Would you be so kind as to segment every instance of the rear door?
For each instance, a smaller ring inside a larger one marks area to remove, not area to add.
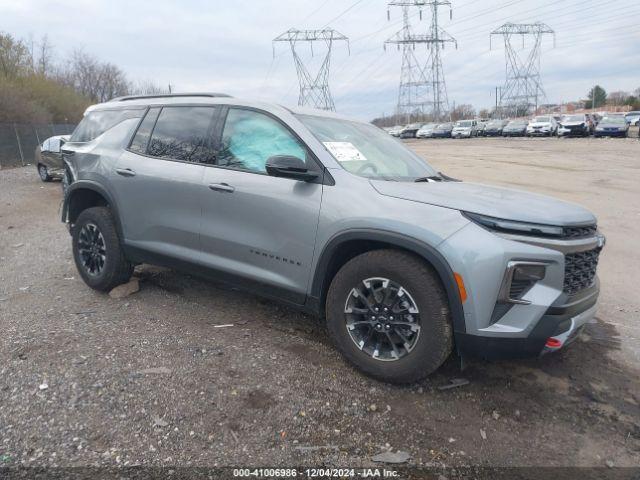
[[[252,109],[229,108],[223,128],[216,167],[205,169],[202,196],[203,219],[201,234],[202,258],[205,265],[235,276],[261,283],[266,293],[272,293],[298,303],[304,301],[314,249],[323,185],[269,176],[266,172],[265,165],[268,158],[275,155],[291,155],[306,160],[307,168],[322,171],[307,148],[287,126],[269,114]]]
[[[198,255],[201,212],[199,192],[201,188],[206,165],[213,163],[215,157],[211,144],[211,132],[219,111],[218,106],[167,106],[150,108],[137,130],[129,147],[118,160],[112,183],[115,189],[125,242],[128,246],[186,261],[194,261]]]

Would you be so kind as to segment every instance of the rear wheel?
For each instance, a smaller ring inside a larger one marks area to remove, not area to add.
[[[446,295],[435,271],[420,258],[412,254],[395,250],[377,250],[362,254],[347,262],[335,276],[329,289],[326,306],[328,328],[335,345],[347,359],[366,374],[383,381],[395,383],[407,383],[419,380],[434,372],[448,357],[452,349],[452,331]]]
[[[81,212],[73,227],[72,236],[72,245],[74,260],[81,276],[87,285],[94,289],[101,291],[108,291],[119,285],[127,282],[131,277],[133,270],[133,266],[126,258],[122,249],[111,211],[106,207],[93,207]]]
[[[41,181],[45,182],[49,182],[53,179],[52,178],[49,174],[47,166],[43,165],[44,164],[39,164],[38,167],[38,171]]]

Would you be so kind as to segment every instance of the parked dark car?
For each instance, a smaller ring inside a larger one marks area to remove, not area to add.
[[[422,127],[423,123],[414,123],[408,125],[402,130],[400,134],[400,138],[416,138],[416,134],[418,130]]]
[[[599,137],[609,136],[612,137],[627,137],[628,135],[629,126],[624,117],[603,117],[594,130],[594,136]]]
[[[509,122],[505,120],[490,120],[486,125],[483,132],[485,136],[501,136],[503,131],[504,126]]]
[[[438,125],[433,131],[432,138],[451,138],[452,131],[454,127],[453,123],[444,123]]]
[[[36,164],[40,178],[44,182],[49,182],[55,179],[63,179],[65,172],[64,163],[62,158],[61,149],[65,142],[69,139],[69,135],[59,135],[48,138],[36,148],[35,154]]]
[[[595,126],[594,121],[592,116],[588,114],[572,114],[563,116],[558,126],[558,136],[589,136],[594,132]]]
[[[526,136],[526,130],[528,125],[528,121],[524,120],[512,120],[502,129],[502,136],[506,137],[509,136]]]

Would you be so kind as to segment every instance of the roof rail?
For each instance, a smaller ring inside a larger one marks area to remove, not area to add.
[[[108,101],[113,102],[135,100],[141,99],[164,98],[187,97],[231,97],[230,95],[222,93],[177,93],[173,94],[161,94],[139,95],[133,95],[117,97]]]

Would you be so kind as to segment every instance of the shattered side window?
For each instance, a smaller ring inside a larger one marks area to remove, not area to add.
[[[265,166],[269,157],[277,155],[288,155],[297,157],[306,161],[306,148],[280,123],[266,115],[255,111],[231,108],[228,113],[222,137],[222,147],[218,156],[218,165],[249,171],[262,173],[266,172]]]

